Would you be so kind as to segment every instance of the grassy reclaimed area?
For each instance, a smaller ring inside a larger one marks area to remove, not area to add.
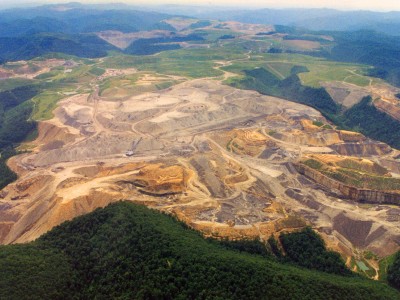
[[[259,67],[264,68],[273,73],[279,78],[280,76],[271,70],[271,66],[280,73],[286,77],[291,75],[290,66],[301,66],[309,71],[297,72],[303,85],[316,88],[321,87],[320,82],[335,81],[342,81],[360,86],[364,86],[368,85],[370,80],[375,84],[383,81],[380,79],[366,76],[370,71],[371,67],[365,65],[331,61],[318,57],[314,57],[306,55],[291,53],[264,53],[255,55],[245,61],[236,61],[231,65],[222,69],[240,74],[244,74],[244,70],[250,70]]]
[[[399,299],[400,293],[381,282],[375,282],[346,272],[346,277],[317,271],[313,271],[281,263],[270,255],[262,255],[266,252],[261,243],[247,242],[237,243],[212,241],[202,238],[200,234],[170,216],[127,202],[120,202],[65,223],[30,244],[0,247],[0,267],[2,271],[0,278],[0,299],[53,298],[78,298],[171,299],[361,299]],[[310,233],[304,232],[284,240],[296,247],[305,247]],[[291,248],[286,244],[286,251]]]
[[[219,76],[223,74],[221,71],[213,69],[213,62],[205,59],[197,61],[193,60],[185,63],[179,58],[179,53],[183,54],[182,50],[176,50],[174,51],[164,52],[156,56],[140,56],[122,55],[108,57],[101,66],[107,68],[122,68],[122,69],[134,67],[140,71],[153,71],[157,73],[193,78],[200,78],[210,76]],[[169,54],[173,52],[177,52],[176,57],[168,57],[164,56],[166,52]]]
[[[236,80],[232,80],[229,82],[231,86],[244,89],[252,89],[264,94],[270,95],[283,98],[308,105],[314,107],[327,116],[334,116],[339,113],[340,108],[323,88],[315,88],[302,85],[302,84],[297,74],[298,70],[293,67],[290,76],[284,79],[280,79],[272,73],[263,68],[258,68],[251,70],[244,71],[245,77]]]
[[[143,93],[156,91],[166,89],[176,84],[181,81],[173,80],[169,77],[161,75],[156,74],[142,73],[139,72],[134,74],[116,77],[111,77],[103,80],[99,85],[99,94],[103,97],[107,98],[108,101],[114,101],[120,99],[137,95]],[[147,74],[151,76],[151,81],[146,82],[143,84],[138,83],[142,78],[145,82]]]
[[[215,64],[214,61],[224,61],[229,60],[242,59],[246,57],[241,49],[233,49],[213,46],[209,48],[193,49],[184,49],[162,52],[157,55],[148,56],[116,55],[107,57],[99,66],[105,68],[130,68],[134,67],[140,71],[152,71],[157,73],[180,76],[191,78],[214,77],[223,75],[223,72],[214,68]]]
[[[32,117],[35,120],[47,120],[53,118],[53,111],[56,107],[57,106],[57,102],[64,97],[65,97],[65,95],[53,92],[49,91],[51,92],[44,92],[38,95],[32,99],[32,100],[34,104],[34,109]]]
[[[321,170],[323,166],[323,163],[319,162],[318,160],[312,159],[308,159],[302,162],[302,163],[313,169],[317,170]]]
[[[0,92],[2,92],[14,89],[20,87],[30,85],[33,83],[33,80],[21,78],[10,78],[8,79],[2,79],[1,81]]]

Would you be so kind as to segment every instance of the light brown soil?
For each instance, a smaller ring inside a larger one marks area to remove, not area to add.
[[[302,50],[315,50],[320,48],[321,46],[321,44],[319,42],[303,40],[285,40],[284,43],[287,47],[294,48]]]
[[[136,40],[144,38],[156,38],[167,37],[171,36],[171,32],[164,30],[154,30],[152,31],[142,31],[129,33],[125,33],[118,31],[104,31],[97,33],[97,36],[115,46],[121,49],[127,48],[130,44]]]
[[[222,29],[226,29],[241,33],[247,34],[251,34],[253,35],[262,32],[270,32],[274,31],[274,26],[270,25],[252,24],[243,23],[232,21],[228,21],[226,22],[222,22],[220,25]]]
[[[325,82],[321,85],[326,88],[327,91],[335,102],[342,105],[346,108],[349,108],[361,101],[363,97],[368,96],[369,94],[368,88],[360,87],[348,83],[335,81],[333,82]]]
[[[60,101],[54,119],[39,124],[39,137],[32,145],[33,152],[14,157],[9,163],[20,177],[0,193],[0,241],[4,244],[31,241],[64,221],[122,199],[126,199],[174,214],[195,228],[202,230],[205,234],[235,238],[259,236],[263,238],[282,230],[292,230],[308,224],[327,231],[326,238],[333,247],[351,252],[355,244],[380,254],[379,245],[391,242],[394,236],[400,235],[400,220],[389,218],[387,213],[392,207],[382,206],[362,207],[357,203],[344,200],[339,195],[318,185],[296,172],[292,164],[308,153],[321,154],[334,152],[337,144],[348,151],[356,144],[363,148],[363,156],[369,156],[371,160],[384,160],[388,166],[399,153],[395,150],[376,152],[382,145],[356,134],[313,126],[315,120],[329,124],[317,111],[309,107],[249,91],[239,90],[223,85],[214,78],[185,81],[162,91],[149,92],[122,98],[117,103],[95,90],[91,95],[79,94]],[[373,228],[383,228],[382,234],[368,238],[373,231],[360,242],[349,232],[339,226],[334,227],[336,217],[344,212],[349,219],[371,222]],[[151,82],[153,75],[149,74],[143,78]],[[400,246],[392,242],[391,252]],[[392,166],[393,175],[399,170]],[[338,156],[329,156],[328,161]]]

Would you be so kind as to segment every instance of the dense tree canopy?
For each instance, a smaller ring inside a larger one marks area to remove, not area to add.
[[[58,226],[35,242],[22,246],[0,246],[0,268],[2,272],[0,279],[0,299],[58,299],[113,299],[117,298],[130,299],[364,299],[398,299],[400,293],[384,284],[354,276],[346,277],[304,269],[279,262],[265,253],[265,248],[262,243],[249,241],[236,243],[211,241],[205,239],[198,233],[171,217],[128,202],[120,202]],[[304,231],[299,238],[306,244],[304,237],[313,237],[309,245],[317,246],[319,253],[323,253],[321,246],[312,232]],[[291,243],[298,245],[299,237],[291,238]]]
[[[314,269],[330,273],[345,275],[350,275],[351,273],[338,253],[327,250],[324,242],[320,236],[314,232],[311,228],[308,227],[301,231],[292,233],[281,234],[279,239],[282,245],[286,255],[286,260],[310,269]]]
[[[395,258],[393,264],[388,267],[387,276],[387,278],[390,284],[398,289],[400,289],[400,251],[396,253]]]

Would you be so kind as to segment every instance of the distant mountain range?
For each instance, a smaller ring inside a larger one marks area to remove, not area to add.
[[[185,16],[198,18],[239,21],[245,23],[254,23],[293,26],[318,31],[342,31],[373,30],[391,35],[400,35],[400,12],[345,11],[330,9],[250,9],[246,10],[211,6],[167,5],[161,5],[135,6],[123,4],[93,4],[89,5],[72,2],[65,4],[55,4],[36,7],[9,9],[0,11],[0,36],[12,36],[39,31],[42,32],[48,30],[65,33],[90,32],[113,29],[125,32],[130,32],[143,30],[164,29],[173,30],[169,25],[161,21],[167,17],[176,16]],[[28,27],[30,31],[20,30]]]
[[[80,4],[72,3],[64,5],[47,5],[33,8],[23,9],[11,9],[0,11],[0,37],[12,37],[45,32],[52,32],[72,34],[81,33],[95,32],[107,30],[117,30],[123,32],[134,32],[138,31],[159,29],[174,30],[171,26],[161,21],[172,16],[163,13],[139,11],[130,9],[118,9],[119,6],[113,9],[96,9],[90,6]]]
[[[0,62],[24,59],[29,59],[52,52],[58,52],[83,57],[98,57],[107,55],[107,51],[118,49],[93,34],[100,31],[113,30],[124,32],[134,32],[161,29],[175,31],[173,27],[162,21],[172,16],[163,13],[139,11],[130,9],[118,9],[126,6],[118,5],[112,9],[106,5],[102,6],[83,5],[78,3],[70,3],[59,5],[48,5],[31,8],[17,8],[0,11]]]
[[[189,16],[200,18],[210,18],[224,20],[230,20],[248,23],[253,23],[282,25],[298,27],[319,31],[325,30],[332,31],[354,31],[364,29],[377,31],[392,35],[400,35],[400,12],[385,12],[359,11],[343,11],[332,9],[271,9],[267,8],[263,9],[255,9],[241,10],[229,8],[218,7],[194,6],[167,5],[160,7],[143,7],[140,9],[145,9]]]
[[[318,31],[322,30],[337,31],[353,31],[363,29],[375,30],[393,35],[400,35],[400,12],[393,12],[385,13],[365,11],[341,11],[329,9],[288,9],[282,10],[266,9],[255,11],[248,11],[235,15],[234,19],[241,22],[251,22],[266,24],[275,24],[286,25],[305,28]]]
[[[237,10],[220,7],[168,5],[158,6],[131,6],[124,4],[112,5],[108,4],[86,5],[74,2],[65,4],[56,4],[34,7],[0,10],[0,62],[13,60],[28,59],[49,53],[59,52],[82,57],[103,57],[110,51],[119,51],[121,50],[98,37],[97,32],[112,30],[126,33],[155,30],[167,30],[173,33],[177,30],[165,20],[175,17],[207,19],[234,20],[244,23],[255,23],[281,25],[276,27],[278,31],[296,35],[321,31],[335,37],[336,46],[328,52],[319,54],[329,59],[369,64],[376,67],[371,75],[383,78],[396,85],[400,85],[398,38],[383,35],[378,32],[400,36],[400,12],[385,13],[362,11],[341,11],[330,9],[277,9]],[[171,50],[181,47],[176,44],[167,44],[179,40],[149,40],[137,41],[137,42],[125,51],[130,54],[150,54],[165,50]],[[164,43],[161,47],[158,43]]]

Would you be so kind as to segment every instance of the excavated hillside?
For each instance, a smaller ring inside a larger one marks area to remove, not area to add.
[[[311,155],[302,159],[295,167],[300,173],[333,190],[338,190],[342,194],[348,198],[355,201],[373,204],[379,204],[400,205],[400,179],[391,177],[393,176],[384,168],[380,165],[372,161],[359,158],[344,157],[332,155]]]
[[[226,86],[216,79],[187,80],[163,90],[116,97],[106,90],[100,96],[97,87],[92,94],[76,94],[60,101],[52,119],[39,123],[39,136],[29,147],[34,151],[11,158],[9,165],[19,174],[19,179],[0,192],[0,243],[5,244],[27,242],[35,239],[58,224],[118,200],[125,199],[177,215],[180,219],[209,236],[234,238],[249,237],[267,238],[272,234],[311,225],[322,234],[329,247],[351,257],[361,249],[371,251],[380,256],[389,255],[400,248],[400,219],[394,211],[399,209],[385,202],[372,205],[362,205],[341,190],[295,167],[297,163],[311,157],[325,159],[321,162],[328,168],[359,167],[358,171],[396,183],[393,190],[400,190],[397,185],[400,175],[399,152],[382,143],[370,140],[360,134],[337,130],[317,111],[309,107],[250,91],[245,91]]]

